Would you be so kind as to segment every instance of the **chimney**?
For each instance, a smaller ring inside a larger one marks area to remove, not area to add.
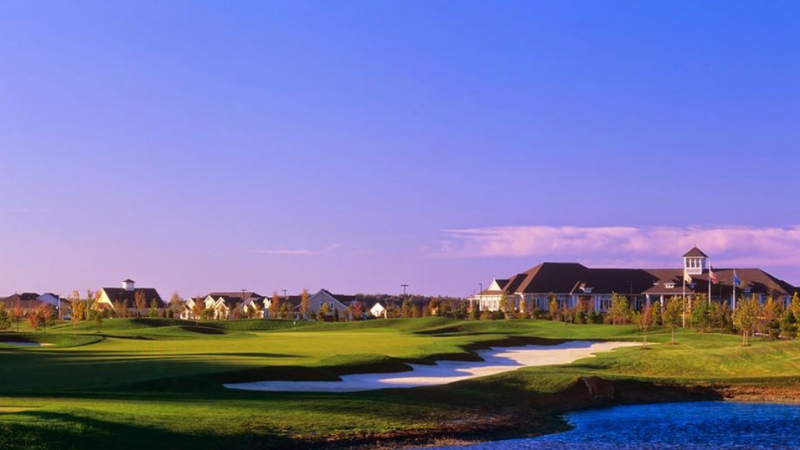
[[[134,291],[135,287],[135,281],[134,281],[130,279],[127,279],[122,281],[122,288],[126,290],[127,291]]]

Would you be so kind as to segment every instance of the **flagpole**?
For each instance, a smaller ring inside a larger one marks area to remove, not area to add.
[[[712,286],[712,276],[711,278],[712,271],[712,267],[709,260],[709,267],[708,278],[709,276],[708,285],[708,305],[710,308],[711,304]]]
[[[733,287],[732,307],[732,312],[735,312],[736,308],[736,273],[734,268]]]
[[[685,292],[686,286],[686,269],[684,268],[683,282],[682,295],[683,310],[682,319],[682,328],[686,328],[686,296]]]

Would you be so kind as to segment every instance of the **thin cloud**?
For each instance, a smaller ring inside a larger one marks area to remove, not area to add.
[[[341,247],[339,244],[332,244],[320,249],[309,249],[305,248],[295,249],[286,249],[264,250],[257,251],[256,253],[264,255],[285,256],[309,256],[329,254],[335,251]]]
[[[777,227],[762,228],[729,226],[707,227],[655,227],[649,228],[627,227],[515,226],[445,230],[446,238],[442,241],[436,256],[455,257],[555,257],[561,260],[578,260],[589,263],[618,262],[620,266],[644,265],[674,260],[693,246],[697,246],[711,256],[714,263],[742,267],[800,267],[800,225],[785,228]]]

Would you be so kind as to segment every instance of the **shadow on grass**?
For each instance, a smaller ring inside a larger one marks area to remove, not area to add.
[[[297,443],[286,437],[269,432],[233,434],[214,433],[214,431],[225,431],[225,425],[221,422],[219,430],[209,430],[181,433],[158,428],[102,420],[95,418],[63,413],[36,411],[28,411],[18,415],[26,420],[0,422],[0,448],[5,450],[28,449],[33,448],[47,450],[96,449],[128,449],[167,450],[189,448],[194,450],[217,449],[276,449],[297,447]],[[183,420],[179,416],[176,421]]]

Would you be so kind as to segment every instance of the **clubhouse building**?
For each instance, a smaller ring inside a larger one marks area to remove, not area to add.
[[[795,293],[800,293],[800,289],[759,269],[717,269],[710,266],[708,256],[695,246],[683,256],[683,267],[671,269],[599,269],[589,268],[577,263],[542,263],[526,271],[504,279],[494,279],[487,289],[472,297],[471,301],[482,310],[497,311],[500,307],[501,300],[505,295],[506,301],[514,301],[518,310],[523,298],[528,309],[547,310],[550,299],[555,298],[562,306],[574,307],[580,304],[587,304],[596,311],[606,311],[610,305],[612,294],[616,293],[627,297],[635,309],[654,302],[659,302],[662,306],[667,299],[685,294],[688,298],[711,292],[711,301],[727,302],[735,308],[736,299],[745,296],[757,296],[761,302],[772,297],[788,304]]]

